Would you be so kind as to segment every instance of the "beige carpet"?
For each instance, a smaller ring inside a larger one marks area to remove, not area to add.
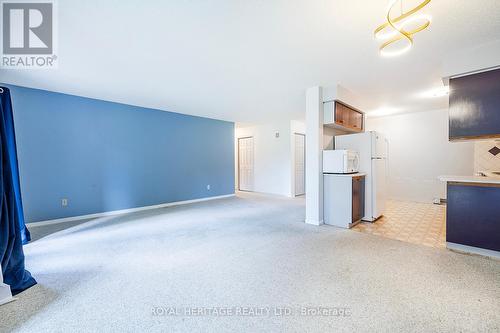
[[[372,332],[491,332],[500,330],[500,262],[488,259],[398,241],[363,233],[326,226],[317,227],[304,225],[304,200],[241,193],[239,197],[91,221],[50,235],[26,246],[27,266],[40,284],[22,294],[16,302],[0,307],[0,331],[37,332],[274,332],[280,331],[315,332],[345,331]]]

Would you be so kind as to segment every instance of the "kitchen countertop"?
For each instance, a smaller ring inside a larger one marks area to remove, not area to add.
[[[322,174],[331,176],[346,177],[355,177],[366,176],[366,173],[358,173],[346,174],[328,173],[324,173]]]
[[[500,178],[489,177],[477,176],[451,176],[446,175],[442,176],[437,177],[440,181],[447,182],[473,183],[486,184],[500,184]]]

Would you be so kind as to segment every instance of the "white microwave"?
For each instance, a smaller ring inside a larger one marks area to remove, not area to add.
[[[357,151],[349,150],[323,150],[323,173],[343,174],[356,173],[359,171],[359,154]]]

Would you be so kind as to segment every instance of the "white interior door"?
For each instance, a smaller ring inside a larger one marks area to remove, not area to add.
[[[239,185],[238,187],[240,191],[254,191],[254,144],[253,137],[248,137],[246,138],[238,138],[238,166],[239,170],[238,177]]]
[[[295,134],[295,194],[296,196],[305,194],[305,135],[301,134]]]

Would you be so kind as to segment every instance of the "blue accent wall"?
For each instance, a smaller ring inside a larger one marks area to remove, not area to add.
[[[188,200],[234,193],[234,123],[127,105],[22,87],[7,85],[11,91],[17,141],[21,186],[26,221],[31,222]],[[61,198],[68,198],[68,207],[62,207]]]

